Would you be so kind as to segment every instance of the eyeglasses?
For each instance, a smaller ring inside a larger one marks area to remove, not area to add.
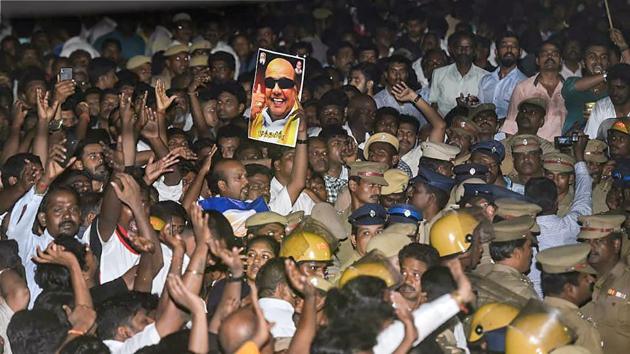
[[[265,87],[269,89],[273,89],[277,83],[280,89],[287,89],[292,88],[295,86],[295,82],[293,80],[286,78],[275,79],[273,78],[265,78],[264,83],[265,83]]]

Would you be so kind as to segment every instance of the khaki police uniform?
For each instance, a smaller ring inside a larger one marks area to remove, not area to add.
[[[556,152],[543,155],[543,168],[548,171],[555,173],[570,174],[574,174],[574,166],[576,162],[574,157],[563,153]],[[563,197],[558,200],[558,210],[557,215],[561,217],[565,216],[570,210],[574,195],[573,187],[571,186],[568,192]]]
[[[593,211],[593,215],[603,213],[609,211],[609,209],[606,203],[606,197],[612,186],[612,182],[611,178],[606,180],[602,180],[593,186],[592,197]],[[584,158],[586,162],[592,162],[600,164],[605,164],[608,160],[606,154],[608,146],[605,142],[596,139],[592,139],[588,141],[585,151]]]
[[[528,277],[513,267],[499,263],[480,264],[473,273],[495,283],[525,298],[538,298],[531,281]],[[493,229],[495,237],[492,243],[506,242],[519,240],[531,237],[531,229],[534,224],[534,218],[527,216],[510,219],[493,224]],[[478,307],[491,302],[501,302],[505,300],[500,295],[487,292],[478,293],[478,299],[477,303]]]
[[[630,268],[621,258],[618,263],[609,271],[605,274],[599,274],[593,290],[592,300],[583,309],[584,313],[595,321],[602,337],[604,345],[604,354],[617,354],[628,353],[630,346]],[[605,215],[582,216],[579,219],[582,224],[582,229],[577,238],[587,240],[592,239],[600,239],[607,236],[612,232],[622,230],[622,225],[625,220],[624,215]]]
[[[524,150],[531,151],[540,148],[543,154],[551,153],[557,151],[554,147],[553,144],[546,140],[534,135],[524,134],[520,134],[509,137],[502,141],[505,148],[505,158],[501,164],[501,170],[504,175],[509,177],[514,183],[521,183],[518,177],[518,174],[514,168],[513,152],[527,152]]]
[[[357,161],[350,164],[349,177],[359,177],[371,183],[378,184],[382,186],[388,186],[388,184],[384,177],[384,173],[388,168],[387,164],[373,162]],[[348,219],[352,213],[351,206],[338,212],[338,218],[340,222],[344,227],[346,231],[345,239],[340,241],[338,250],[336,256],[340,264],[346,264],[352,257],[354,250],[349,239],[352,227]]]
[[[560,310],[560,319],[576,336],[575,344],[585,347],[593,354],[603,354],[603,341],[594,321],[583,313],[577,305],[561,297],[550,296],[546,296],[543,302],[547,305]],[[587,258],[591,248],[586,244],[576,244],[549,248],[540,252],[537,256],[537,261],[541,264],[543,272],[549,274],[561,274],[575,271],[590,274],[596,274],[596,272],[587,262]]]

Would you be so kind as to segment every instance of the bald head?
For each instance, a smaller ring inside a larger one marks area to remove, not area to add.
[[[256,330],[256,317],[251,307],[246,307],[233,312],[224,319],[219,329],[218,338],[221,345],[225,353],[233,353],[247,341],[252,339]]]
[[[293,108],[295,104],[297,96],[297,88],[295,75],[295,71],[292,65],[288,60],[281,58],[274,58],[267,66],[265,72],[265,88],[266,106],[272,120],[277,120],[285,118]]]

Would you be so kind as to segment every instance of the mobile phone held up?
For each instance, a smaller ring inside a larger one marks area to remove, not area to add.
[[[73,69],[68,67],[62,67],[60,70],[59,77],[59,81],[63,81],[72,80],[73,78]]]

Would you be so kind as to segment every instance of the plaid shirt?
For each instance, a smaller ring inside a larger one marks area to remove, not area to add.
[[[347,167],[343,167],[339,178],[327,175],[322,176],[324,177],[325,186],[327,191],[328,202],[334,204],[337,198],[339,192],[343,187],[347,185],[348,179],[347,180],[348,172]]]

